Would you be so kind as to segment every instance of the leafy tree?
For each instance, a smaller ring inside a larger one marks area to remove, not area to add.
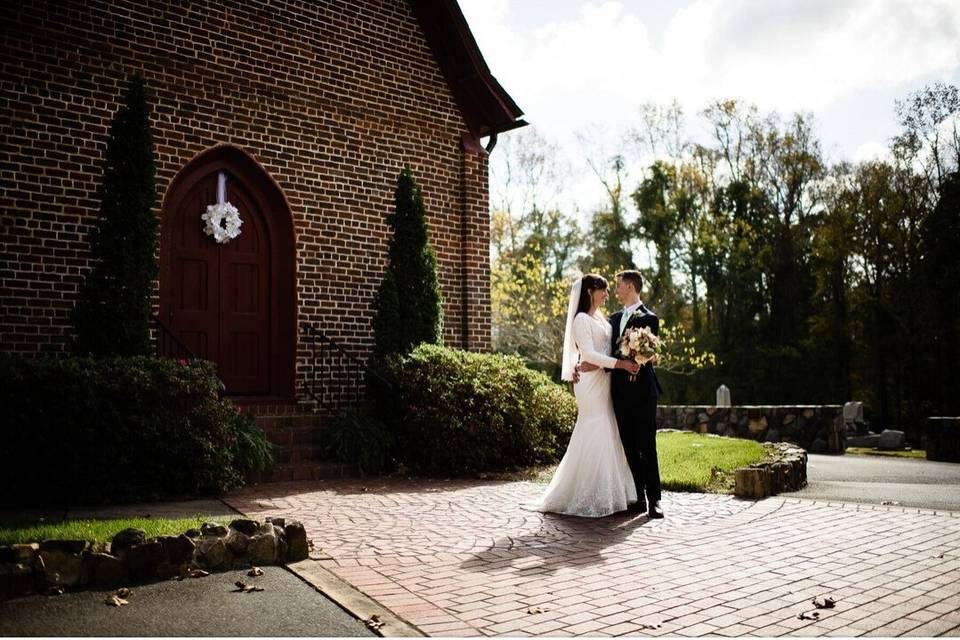
[[[953,172],[944,178],[940,191],[940,197],[934,209],[924,221],[921,228],[922,258],[921,271],[924,283],[922,290],[926,322],[922,329],[923,341],[929,365],[925,378],[924,395],[928,402],[926,410],[943,415],[960,415],[960,376],[956,373],[960,357],[960,264],[960,172]]]
[[[112,121],[106,148],[99,220],[90,237],[93,266],[82,287],[72,318],[75,331],[73,349],[76,353],[101,357],[143,355],[150,352],[151,293],[157,273],[156,253],[158,221],[153,211],[155,200],[155,173],[149,109],[144,79],[136,74],[129,82],[123,104]]]
[[[627,221],[624,200],[625,161],[622,155],[615,155],[609,162],[614,174],[610,177],[591,162],[591,166],[603,185],[608,198],[608,204],[594,212],[590,222],[588,256],[582,263],[583,270],[604,273],[613,273],[622,269],[634,267],[633,252],[630,245],[633,235],[632,225]]]
[[[437,275],[437,261],[433,248],[429,245],[428,232],[421,189],[408,168],[404,168],[399,177],[395,195],[395,211],[386,218],[392,231],[389,247],[389,263],[378,291],[374,324],[375,336],[374,354],[378,359],[393,354],[406,355],[421,343],[440,344],[442,325],[442,297]]]
[[[896,102],[897,117],[904,131],[895,140],[895,145],[903,152],[920,163],[932,194],[936,194],[949,174],[960,168],[960,90],[955,86],[937,82],[912,93],[905,100]]]

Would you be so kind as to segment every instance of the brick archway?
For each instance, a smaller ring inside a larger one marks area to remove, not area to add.
[[[280,188],[264,169],[243,150],[225,144],[202,153],[184,166],[173,179],[164,197],[161,224],[159,302],[160,319],[198,356],[215,362],[228,394],[240,400],[262,401],[293,400],[294,394],[296,322],[295,245],[291,211]],[[226,199],[238,207],[243,223],[240,236],[223,245],[204,233],[201,217],[207,205],[215,203],[218,173],[226,174]]]

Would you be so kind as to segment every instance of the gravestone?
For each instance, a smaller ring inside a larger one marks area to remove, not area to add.
[[[905,435],[903,431],[885,429],[880,435],[878,445],[877,445],[879,449],[895,450],[896,449],[903,449],[906,444]]]
[[[844,404],[843,409],[843,420],[845,433],[849,435],[864,435],[867,430],[863,415],[863,403],[858,401],[852,401]]]
[[[716,391],[716,406],[721,407],[731,407],[731,397],[729,388],[725,385],[721,384]]]

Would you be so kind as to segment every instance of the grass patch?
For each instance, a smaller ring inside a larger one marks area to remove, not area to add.
[[[734,469],[768,459],[768,452],[761,444],[751,440],[713,436],[689,432],[658,432],[657,437],[657,446],[662,486],[664,490],[715,493],[732,493],[734,485]],[[480,478],[501,481],[529,481],[545,484],[549,483],[558,465],[544,465],[502,472],[491,472],[480,474]]]
[[[657,447],[662,487],[666,490],[715,493],[729,493],[733,491],[735,469],[765,460],[768,456],[767,450],[759,443],[751,440],[715,436],[689,432],[659,432],[657,436]]]
[[[111,541],[115,534],[126,528],[136,528],[145,531],[148,537],[180,534],[192,528],[199,528],[204,522],[217,522],[225,525],[234,520],[233,516],[197,516],[176,519],[154,518],[103,519],[87,519],[69,520],[53,523],[38,523],[22,526],[0,528],[0,545],[35,542],[39,542],[48,539],[78,539],[89,540],[95,543],[95,548],[101,549],[105,543]]]
[[[848,447],[844,452],[849,455],[860,455],[903,458],[926,459],[926,452],[923,450],[918,450],[914,449],[907,451],[894,450],[890,451],[863,447]]]

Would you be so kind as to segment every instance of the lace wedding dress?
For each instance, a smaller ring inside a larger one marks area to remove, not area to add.
[[[626,510],[628,504],[637,500],[636,489],[620,438],[610,392],[610,375],[603,368],[582,374],[580,380],[574,387],[578,410],[578,416],[567,450],[548,487],[538,501],[531,506],[533,510],[588,517],[599,517]],[[608,368],[614,368],[617,360],[609,355],[612,328],[608,321],[600,315],[593,316],[580,312],[573,320],[572,334],[581,361]]]

